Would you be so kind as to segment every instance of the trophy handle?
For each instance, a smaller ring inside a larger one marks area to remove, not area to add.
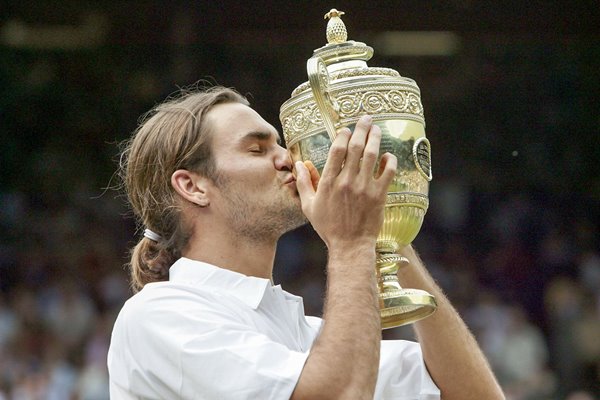
[[[329,90],[329,75],[324,61],[319,57],[313,57],[307,60],[307,73],[312,93],[323,120],[324,125],[332,143],[336,136],[336,128],[339,123],[338,104],[332,96]]]

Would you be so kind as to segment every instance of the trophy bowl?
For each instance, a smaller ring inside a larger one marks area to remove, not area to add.
[[[425,135],[425,123],[419,88],[414,80],[402,76],[393,69],[368,66],[366,62],[373,56],[373,49],[364,43],[347,40],[347,31],[340,17],[344,13],[333,9],[324,16],[329,19],[327,30],[328,44],[314,51],[313,56],[307,62],[308,81],[298,86],[292,93],[291,98],[281,105],[280,117],[287,146],[293,161],[310,160],[321,173],[327,159],[328,151],[338,129],[345,127],[353,129],[361,115],[369,114],[382,131],[380,156],[387,151],[394,154],[398,161],[397,173],[389,187],[384,214],[384,221],[376,242],[376,268],[378,283],[382,329],[408,324],[426,317],[436,310],[435,298],[425,290],[401,288],[397,275],[398,268],[409,261],[397,253],[400,248],[411,243],[420,231],[429,202],[428,197],[429,183],[432,179],[430,143]]]

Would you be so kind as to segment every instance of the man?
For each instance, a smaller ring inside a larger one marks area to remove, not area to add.
[[[411,263],[399,273],[401,283],[435,294],[440,307],[434,315],[414,325],[420,342],[382,341],[375,272],[375,241],[381,226],[387,188],[395,173],[396,158],[385,153],[376,169],[381,133],[368,116],[361,117],[354,131],[340,129],[320,178],[314,167],[298,163],[293,166],[286,150],[279,143],[277,131],[249,107],[245,99],[230,89],[214,88],[204,92],[191,93],[158,106],[130,140],[122,158],[123,179],[133,209],[145,228],[144,237],[132,251],[131,270],[134,289],[140,291],[128,300],[115,323],[108,360],[113,399],[440,399],[440,392],[444,399],[495,399],[504,398],[476,342],[410,247],[402,251]],[[304,316],[301,299],[270,283],[277,240],[283,233],[304,223],[307,218],[328,247],[327,289],[323,320]]]

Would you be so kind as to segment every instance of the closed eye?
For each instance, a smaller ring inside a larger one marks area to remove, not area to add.
[[[260,147],[251,147],[248,152],[260,154],[264,153],[264,149]]]

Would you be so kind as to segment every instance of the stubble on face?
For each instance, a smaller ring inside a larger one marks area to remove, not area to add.
[[[236,235],[241,239],[257,243],[275,241],[285,233],[305,224],[307,220],[302,211],[298,195],[285,187],[280,187],[275,196],[266,201],[259,201],[251,196],[241,185],[233,183],[225,176],[218,174],[215,180],[215,185],[220,188],[224,200],[226,200],[226,218]]]

